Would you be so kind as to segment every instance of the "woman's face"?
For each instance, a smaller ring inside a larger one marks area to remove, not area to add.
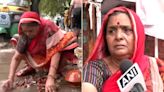
[[[31,26],[23,25],[20,27],[22,28],[22,32],[26,35],[27,35],[28,38],[32,39],[36,37],[38,35],[39,31],[39,25],[35,26]]]
[[[135,42],[134,32],[133,32],[131,23],[130,19],[127,15],[123,13],[119,13],[119,14],[111,16],[109,20],[108,19],[106,34],[106,39],[108,47],[109,52],[112,57],[121,58],[131,58],[133,54],[134,48],[134,40]]]

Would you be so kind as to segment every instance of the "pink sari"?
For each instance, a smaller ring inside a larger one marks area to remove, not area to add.
[[[22,34],[21,23],[28,23],[34,21],[40,24],[40,33],[33,39],[32,40],[28,46],[28,49],[26,53],[27,57],[27,60],[30,65],[34,68],[47,67],[48,69],[49,65],[50,61],[51,61],[51,57],[57,53],[60,52],[71,50],[78,46],[78,44],[74,41],[77,39],[74,33],[70,32],[66,33],[63,31],[55,24],[49,20],[45,20],[41,18],[40,18],[38,14],[34,12],[25,12],[21,17],[21,19],[19,23],[18,31],[20,35]],[[74,55],[70,54],[67,53],[65,57],[69,57],[70,56],[72,58],[77,58]],[[73,64],[74,63],[74,59],[72,59]]]
[[[145,40],[144,27],[141,22],[139,18],[136,14],[136,13],[131,10],[124,7],[118,7],[109,11],[105,16],[103,20],[102,26],[94,47],[92,52],[88,58],[86,62],[87,64],[90,61],[97,59],[101,59],[107,56],[104,48],[108,48],[105,46],[104,37],[105,36],[104,33],[106,31],[104,31],[107,24],[108,18],[108,16],[114,12],[115,11],[122,11],[128,13],[130,16],[131,21],[135,36],[135,49],[132,57],[130,58],[133,63],[137,63],[139,66],[146,80],[147,77],[148,79],[150,78],[149,67],[149,62],[148,56],[145,56],[144,53],[144,42]],[[116,81],[118,80],[118,79],[122,74],[120,70],[114,74],[109,77],[105,82],[102,89],[102,92],[120,92],[119,88]]]

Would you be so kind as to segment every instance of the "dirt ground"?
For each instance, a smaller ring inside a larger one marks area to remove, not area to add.
[[[10,45],[9,41],[5,41],[4,43],[4,41],[0,41],[0,86],[1,86],[2,82],[7,79],[8,74],[9,70],[9,67],[11,59],[14,53],[14,48]],[[75,86],[71,85],[68,83],[63,83],[62,87],[59,87],[59,88],[58,92],[81,92],[81,87],[79,86]],[[11,92],[37,92],[36,86],[30,86],[32,87],[25,88],[21,88],[12,90]],[[24,63],[21,63],[20,68],[19,66],[18,70],[22,67]],[[0,88],[0,92],[3,92],[1,88],[1,87]]]

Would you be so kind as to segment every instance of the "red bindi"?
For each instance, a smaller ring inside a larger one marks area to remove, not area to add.
[[[118,23],[117,21],[117,25],[120,25],[119,21]]]

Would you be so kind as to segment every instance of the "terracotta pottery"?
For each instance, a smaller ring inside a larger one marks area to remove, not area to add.
[[[78,70],[72,69],[74,70],[70,70],[66,73],[65,78],[66,81],[74,85],[78,85],[77,86],[81,84],[81,72],[77,69]]]

